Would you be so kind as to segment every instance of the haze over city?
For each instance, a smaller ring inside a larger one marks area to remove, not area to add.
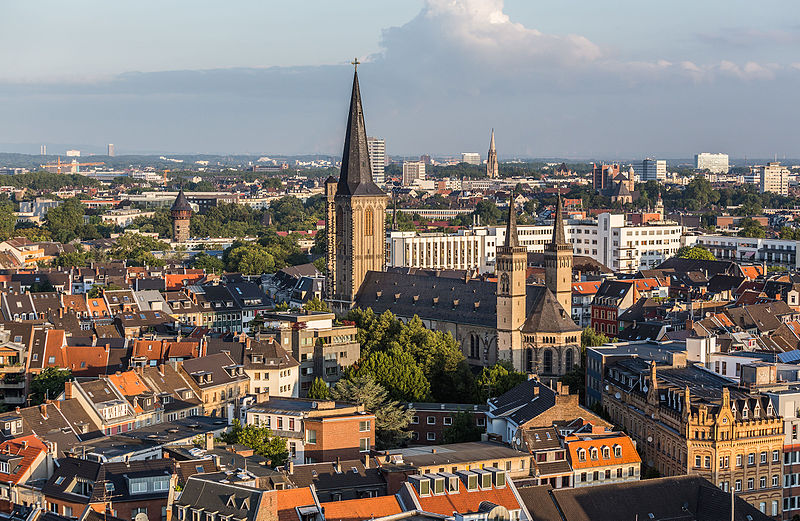
[[[209,2],[144,2],[116,4],[88,0],[76,2],[25,2],[5,5],[0,27],[2,77],[0,81],[0,151],[36,153],[43,142],[101,149],[109,142],[117,143],[117,154],[168,152],[175,153],[340,154],[352,56],[359,56],[368,133],[386,138],[392,155],[447,154],[485,150],[490,128],[496,128],[499,157],[631,158],[649,155],[684,159],[701,150],[722,151],[736,157],[799,156],[794,128],[800,111],[793,95],[800,79],[798,2],[778,1],[732,4],[723,1],[652,3],[627,0],[608,5],[576,0],[552,3],[517,0],[406,0],[327,2],[238,2],[235,9]]]

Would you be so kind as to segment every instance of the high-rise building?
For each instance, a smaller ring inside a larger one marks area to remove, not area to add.
[[[386,160],[386,144],[385,139],[374,137],[368,137],[367,142],[373,178],[374,182],[378,185],[381,186],[385,184],[385,167],[387,163]]]
[[[729,172],[729,157],[727,154],[717,153],[700,153],[695,155],[695,168],[698,170],[705,170],[716,174]]]
[[[403,163],[403,180],[402,182],[403,186],[410,186],[417,180],[425,180],[425,163],[418,161],[407,161]]]
[[[766,165],[758,165],[751,168],[752,175],[759,184],[761,193],[770,192],[781,195],[788,195],[788,187],[789,169],[777,162],[771,162]]]
[[[41,146],[40,144],[40,155],[46,155],[47,153],[47,149],[46,145],[42,144]]]
[[[488,151],[486,167],[487,177],[492,178],[497,178],[499,174],[499,168],[496,149],[495,147],[494,130],[492,129],[489,149]]]
[[[172,206],[170,211],[173,225],[173,242],[180,243],[187,241],[190,237],[190,222],[192,211],[191,206],[182,189],[181,189]]]
[[[115,148],[114,144],[108,144],[107,147],[107,156],[110,157],[114,157],[115,155]]]
[[[332,182],[327,188],[328,206],[326,229],[328,236],[335,236],[334,246],[335,254],[328,257],[328,271],[333,274],[327,279],[326,298],[335,311],[343,311],[351,308],[368,272],[373,271],[383,271],[385,260],[385,223],[387,196],[374,182],[370,164],[367,139],[358,79],[357,70],[354,75],[349,113],[339,179],[331,202]]]
[[[641,163],[634,166],[635,172],[638,175],[641,182],[645,182],[650,180],[663,181],[666,179],[666,160],[658,160],[650,158],[646,158]]]
[[[480,154],[476,153],[461,153],[461,162],[474,165],[480,165],[482,160]]]
[[[430,165],[432,164],[432,160],[430,155],[428,154],[424,154],[420,156],[420,161],[424,163],[426,165]]]

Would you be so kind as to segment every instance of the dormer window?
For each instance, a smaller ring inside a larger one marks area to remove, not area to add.
[[[748,409],[746,408],[742,410],[742,417],[743,419],[747,419],[748,417]]]
[[[580,461],[586,461],[586,452],[584,449],[579,449],[577,452],[579,462]]]
[[[617,446],[614,447],[614,455],[617,459],[618,458],[622,456],[622,452],[621,447],[617,445]]]
[[[590,451],[590,456],[592,460],[597,460],[598,458],[598,452],[597,448],[592,447]]]

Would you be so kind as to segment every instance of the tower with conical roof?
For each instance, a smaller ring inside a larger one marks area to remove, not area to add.
[[[329,285],[326,289],[327,299],[335,310],[341,311],[350,309],[368,271],[383,271],[385,259],[385,222],[387,195],[373,182],[357,70],[358,61],[356,59],[349,114],[348,118],[340,174],[333,197],[332,211],[328,211],[326,230],[329,237],[333,237],[333,255],[328,258]],[[333,187],[328,184],[328,201]]]
[[[546,246],[544,254],[545,268],[545,280],[547,288],[552,292],[567,314],[571,317],[573,251],[572,247],[566,240],[563,218],[563,209],[560,191],[557,199],[552,240],[550,244]]]
[[[190,222],[192,211],[191,205],[185,195],[183,189],[181,189],[170,210],[172,222],[172,238],[173,242],[180,243],[186,242],[190,237]]]
[[[512,361],[514,367],[522,367],[522,338],[520,331],[526,319],[526,292],[527,248],[519,243],[516,222],[516,210],[514,202],[514,192],[509,195],[509,212],[504,245],[497,248],[496,265],[497,285],[497,315],[498,359],[506,359]]]
[[[489,150],[488,151],[486,167],[487,177],[492,178],[497,178],[499,174],[499,169],[497,157],[497,153],[495,147],[494,129],[492,129],[491,134]]]

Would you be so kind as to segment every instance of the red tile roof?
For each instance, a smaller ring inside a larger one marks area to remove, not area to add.
[[[360,521],[392,515],[401,513],[403,511],[396,497],[392,495],[370,498],[356,499],[323,503],[320,505],[323,507],[326,521]]]
[[[278,521],[299,521],[299,517],[296,508],[298,507],[314,505],[315,503],[314,498],[309,487],[280,490],[276,490],[277,506],[277,513]]]
[[[609,466],[609,465],[641,463],[641,459],[634,446],[631,439],[625,434],[618,435],[587,437],[570,436],[564,439],[567,450],[568,458],[574,470],[586,469]],[[622,449],[620,457],[615,457],[614,446],[618,446]],[[591,459],[591,448],[597,449],[597,459]],[[578,450],[586,450],[583,462],[578,454]],[[603,457],[603,447],[608,448],[608,458]]]
[[[521,507],[510,486],[481,490],[467,491],[462,481],[459,485],[460,489],[458,493],[447,493],[440,495],[433,495],[425,497],[419,497],[415,488],[411,487],[413,493],[417,498],[423,511],[449,516],[456,512],[464,514],[478,512],[482,502],[486,501],[503,506],[510,510],[519,510]]]
[[[0,454],[9,454],[17,456],[22,456],[22,460],[16,470],[13,474],[0,473],[0,481],[18,483],[22,480],[27,480],[32,466],[41,453],[47,453],[47,447],[37,436],[31,435],[6,441],[0,444]]]

